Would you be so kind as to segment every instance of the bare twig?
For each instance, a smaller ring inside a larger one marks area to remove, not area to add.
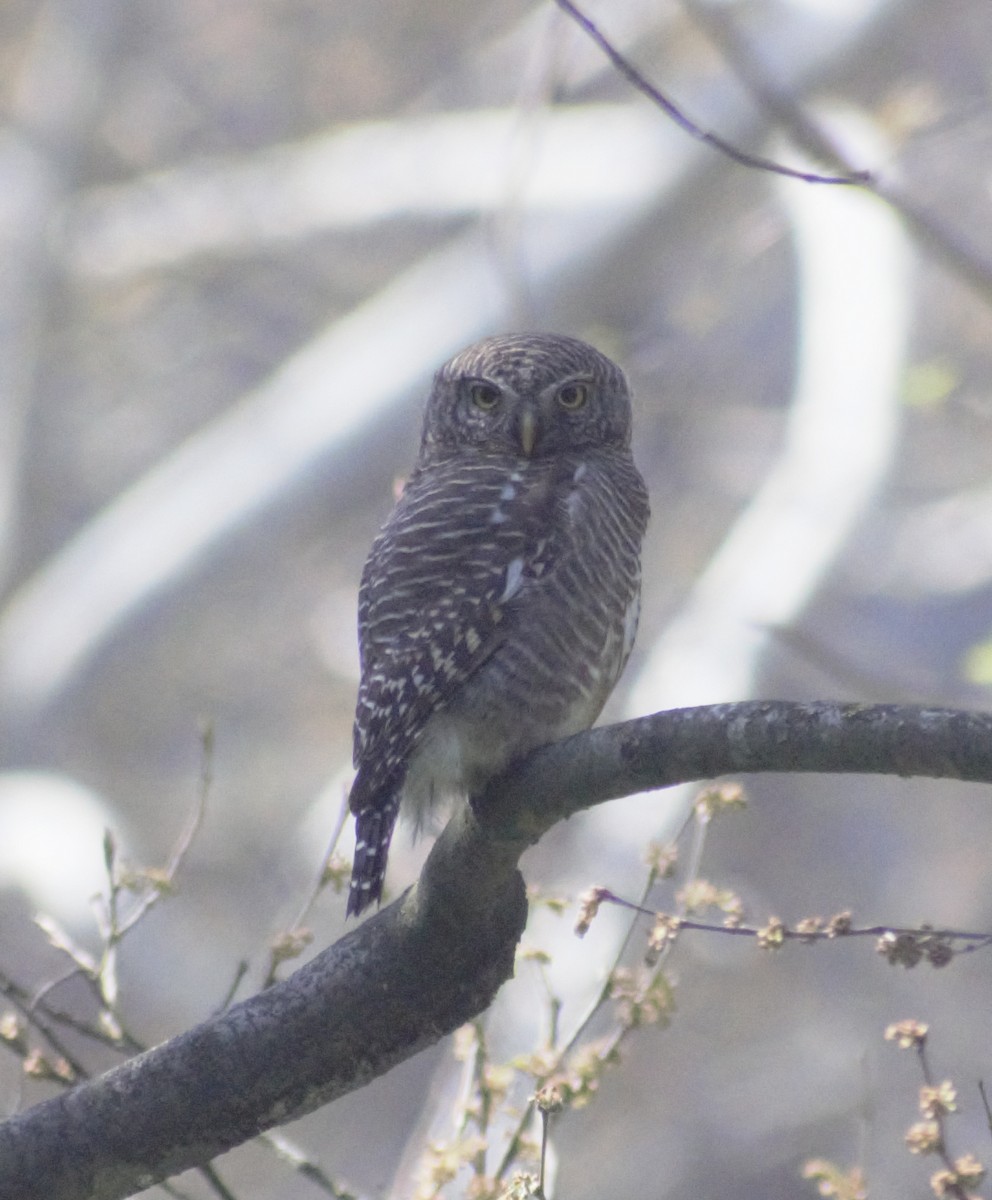
[[[234,975],[225,995],[215,1009],[215,1013],[219,1013],[228,1009],[234,1001],[239,987],[249,970],[249,962],[243,958],[237,964]]]
[[[115,936],[118,941],[141,921],[146,913],[171,889],[176,876],[202,825],[213,780],[214,731],[212,725],[206,722],[201,729],[201,771],[195,801],[186,822],[160,875],[148,877],[154,884],[137,903],[135,907],[121,923],[115,926]],[[111,897],[115,891],[112,879],[111,884]]]
[[[337,819],[319,869],[312,886],[306,895],[299,911],[288,928],[271,946],[269,962],[262,987],[270,987],[278,977],[278,969],[283,962],[298,956],[311,939],[305,924],[313,907],[323,890],[334,878],[337,872],[337,865],[334,860],[336,847],[350,815],[346,793],[342,797]]]
[[[986,1120],[990,1133],[992,1133],[992,1108],[990,1105],[986,1088],[983,1080],[979,1080],[977,1086],[981,1098]]]
[[[681,0],[685,9],[714,42],[741,82],[795,141],[821,160],[834,163],[851,174],[852,181],[857,174],[844,151],[812,117],[762,71],[759,57],[751,51],[725,6],[718,7],[700,0]],[[874,174],[863,173],[862,182],[899,213],[915,234],[922,248],[932,254],[974,288],[987,300],[992,297],[992,264],[982,243],[967,240],[961,231],[949,228],[937,213],[923,209],[895,184]]]
[[[306,1153],[282,1134],[270,1131],[262,1136],[260,1140],[274,1150],[278,1157],[291,1166],[294,1170],[324,1193],[336,1200],[358,1200],[352,1192],[340,1188]]]
[[[878,950],[892,962],[910,966],[925,958],[935,966],[944,966],[952,957],[984,949],[992,945],[992,933],[947,929],[936,929],[928,925],[905,927],[885,924],[854,926],[846,913],[825,922],[817,918],[807,919],[790,928],[775,917],[766,926],[706,922],[679,915],[670,916],[619,896],[604,888],[597,888],[597,899],[655,919],[664,918],[676,932],[692,931],[755,939],[771,949],[789,940],[807,944],[823,941],[870,937],[879,940]]]
[[[926,1027],[913,1022],[902,1022],[902,1026],[915,1025],[918,1035],[910,1040],[916,1053],[924,1083],[920,1096],[920,1108],[925,1120],[908,1131],[905,1139],[912,1153],[933,1154],[943,1163],[943,1169],[930,1179],[937,1196],[951,1196],[958,1200],[974,1200],[973,1188],[966,1185],[961,1172],[978,1168],[978,1177],[984,1176],[984,1170],[969,1155],[954,1161],[948,1146],[947,1116],[956,1110],[956,1090],[950,1080],[937,1085],[928,1057]],[[885,1035],[888,1039],[899,1027],[892,1027]],[[900,1041],[900,1045],[906,1046],[906,1041]]]
[[[207,1182],[213,1192],[222,1200],[237,1200],[236,1195],[222,1181],[213,1165],[208,1164],[200,1169],[200,1174]]]
[[[694,138],[712,147],[740,165],[812,183],[838,185],[864,185],[870,181],[869,172],[857,171],[842,175],[826,175],[794,169],[766,158],[747,153],[713,132],[704,130],[689,118],[674,102],[647,79],[630,61],[571,0],[555,0],[559,7],[575,21],[596,43],[628,82],[660,108],[684,131]]]
[[[601,986],[565,1042],[559,1046],[556,1041],[549,1047],[557,1052],[538,1084],[539,1088],[562,1069],[569,1055],[586,1035],[594,1019],[609,1001],[614,977],[631,948],[637,927],[636,915],[630,922],[606,972]],[[693,880],[698,873],[709,822],[701,819],[695,805],[675,837],[679,842],[691,826],[693,835],[688,861],[687,879]],[[531,1121],[537,1101],[532,1097],[525,1107],[511,1134],[505,1151],[495,1172],[496,1180],[504,1179],[520,1152],[526,1130]],[[640,904],[631,906],[638,913],[652,911],[643,907],[660,878],[653,865],[648,873],[642,892]],[[618,1026],[603,1045],[600,1056],[604,1061],[619,1048],[627,1029]],[[544,1180],[544,1162],[548,1133],[548,1114],[541,1108],[542,1128],[540,1180]],[[649,985],[656,977],[662,967],[660,955],[649,977]]]
[[[69,1065],[77,1079],[87,1078],[88,1073],[84,1065],[71,1052],[52,1022],[34,1006],[30,993],[4,974],[0,974],[0,992],[22,1015],[25,1019],[48,1043],[53,1051]]]

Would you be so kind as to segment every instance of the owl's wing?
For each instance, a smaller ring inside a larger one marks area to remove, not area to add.
[[[374,544],[364,571],[358,600],[362,677],[356,714],[354,760],[364,776],[362,794],[384,786],[401,771],[426,722],[496,649],[504,636],[504,622],[509,606],[525,602],[528,589],[551,570],[559,548],[554,515],[562,464],[557,461],[532,462],[515,472],[504,460],[479,457],[440,464],[414,474],[388,522]],[[353,807],[363,801],[353,793]]]

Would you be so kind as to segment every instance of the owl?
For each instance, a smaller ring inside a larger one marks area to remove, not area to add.
[[[418,828],[442,801],[473,796],[515,760],[537,747],[590,727],[600,712],[630,654],[638,622],[641,544],[650,511],[646,488],[631,456],[631,403],[624,375],[612,361],[581,340],[554,334],[518,334],[486,338],[459,353],[437,371],[426,409],[419,456],[395,508],[371,548],[362,576],[359,598],[360,684],[354,730],[355,779],[348,800],[356,821],[356,845],[347,911],[357,915],[381,897],[390,840],[401,805]]]

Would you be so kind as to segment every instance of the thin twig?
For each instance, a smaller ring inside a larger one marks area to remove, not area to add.
[[[992,1133],[992,1108],[990,1105],[984,1082],[981,1078],[978,1082],[978,1090],[981,1098],[986,1120],[990,1133]]]
[[[130,1036],[116,1037],[112,1036],[106,1031],[63,1010],[55,1008],[44,1002],[39,1002],[36,996],[32,1002],[32,1011],[37,1010],[54,1023],[90,1040],[94,1041],[105,1047],[126,1055],[140,1053],[147,1047]]]
[[[753,54],[724,6],[719,8],[699,0],[682,0],[683,6],[716,45],[741,82],[770,113],[775,121],[789,132],[790,137],[820,159],[834,163],[850,173],[853,181],[857,174],[844,152],[809,114],[764,75],[757,55]],[[863,182],[870,185],[874,193],[897,211],[916,236],[921,248],[930,253],[969,284],[987,301],[992,296],[992,263],[983,244],[967,240],[961,231],[951,228],[941,221],[940,215],[920,206],[895,184],[874,174],[864,173]]]
[[[904,927],[886,924],[856,927],[791,928],[785,925],[777,926],[777,936],[782,939],[807,943],[863,937],[881,938],[890,935],[948,943],[958,941],[968,943],[954,950],[955,954],[970,953],[992,945],[992,933],[947,929],[936,929],[926,925],[915,927]],[[760,939],[768,935],[765,928],[740,924],[719,924],[691,919],[676,915],[674,919],[679,930],[703,932]],[[613,904],[645,916],[656,917],[662,914],[639,903],[618,896],[602,887],[598,892],[600,901]]]
[[[538,1195],[543,1198],[545,1194],[546,1166],[546,1159],[549,1136],[550,1110],[541,1108],[542,1131],[538,1183]]]
[[[118,941],[143,918],[146,912],[159,901],[173,882],[203,823],[213,779],[214,730],[208,722],[201,728],[201,743],[202,749],[200,778],[195,801],[186,823],[175,844],[163,871],[165,887],[154,887],[136,903],[135,908],[117,928]]]
[[[929,1117],[936,1125],[938,1132],[936,1151],[937,1157],[943,1162],[948,1178],[944,1195],[954,1196],[959,1200],[974,1200],[958,1180],[956,1166],[947,1147],[947,1126],[945,1112],[941,1104],[935,1104]],[[921,1039],[916,1044],[917,1055],[925,1085],[930,1089],[934,1089],[934,1078],[927,1053],[925,1040]]]
[[[0,992],[22,1015],[25,1019],[49,1044],[52,1050],[69,1064],[77,1079],[89,1078],[85,1067],[71,1052],[47,1019],[36,1010],[29,992],[7,976],[0,974]]]
[[[659,107],[685,132],[697,140],[710,146],[740,165],[811,183],[838,185],[864,185],[870,181],[869,173],[861,171],[843,175],[825,175],[793,169],[772,160],[745,152],[715,133],[703,129],[689,118],[674,102],[647,79],[610,41],[599,29],[594,22],[576,7],[572,0],[555,0],[559,7],[575,21],[595,42],[629,83]]]
[[[226,993],[214,1011],[218,1013],[226,1011],[231,1005],[239,987],[249,970],[249,964],[247,960],[243,959],[238,962],[234,975]]]
[[[199,1173],[206,1181],[214,1193],[222,1200],[237,1200],[236,1196],[224,1183],[211,1163],[201,1167]]]
[[[270,1131],[260,1136],[259,1140],[270,1147],[275,1153],[298,1173],[334,1200],[356,1200],[354,1194],[338,1187],[330,1177],[303,1151],[280,1132]]]
[[[286,942],[298,941],[302,949],[303,941],[301,937],[304,931],[305,924],[313,907],[329,880],[329,868],[338,842],[350,815],[346,794],[343,794],[337,820],[331,834],[327,848],[312,886],[306,895],[299,911],[283,937],[275,942],[270,951],[270,959],[262,987],[267,988],[277,981],[278,967],[292,955],[279,950]]]
[[[164,1181],[158,1185],[164,1191],[176,1200],[190,1200],[190,1195],[185,1191],[177,1187],[168,1181]]]
[[[311,889],[293,923],[292,928],[299,928],[308,918],[311,910],[321,892],[327,883],[327,869],[337,848],[337,844],[350,816],[347,794],[343,793],[337,819],[330,836],[327,849],[323,857],[314,885]]]
[[[632,945],[637,925],[637,916],[644,912],[654,915],[653,910],[632,905],[639,909],[628,925],[601,987],[567,1040],[558,1050],[551,1066],[544,1078],[549,1078],[560,1069],[569,1054],[579,1042],[596,1016],[610,999],[613,977]],[[503,1179],[519,1152],[520,1145],[535,1108],[535,1100],[531,1097],[517,1122],[495,1174],[497,1180]],[[680,840],[691,826],[695,832],[689,858],[690,874],[698,870],[708,824],[698,819],[694,805],[676,834],[676,841]],[[642,891],[641,906],[645,904],[659,877],[653,867],[649,872]],[[622,1040],[623,1029],[615,1031],[604,1052],[604,1056],[614,1051]],[[652,979],[656,977],[660,966],[660,960],[652,972]],[[542,1139],[542,1161],[544,1148]]]

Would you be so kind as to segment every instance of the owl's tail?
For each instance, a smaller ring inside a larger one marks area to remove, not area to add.
[[[390,795],[384,802],[377,796],[375,805],[367,804],[355,813],[356,827],[356,844],[347,905],[347,916],[358,915],[373,903],[381,900],[389,847],[398,814],[398,796]]]

